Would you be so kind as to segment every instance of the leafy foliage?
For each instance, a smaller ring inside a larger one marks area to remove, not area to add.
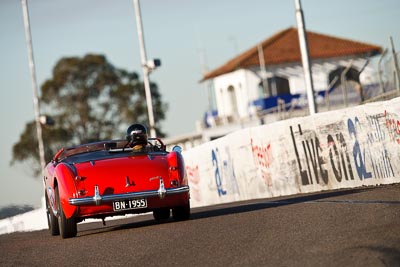
[[[147,125],[148,117],[144,86],[137,73],[118,69],[108,62],[105,56],[89,54],[81,58],[77,57],[68,57],[60,59],[54,67],[51,79],[45,81],[41,88],[41,111],[54,119],[56,125],[52,127],[47,126],[43,127],[43,134],[46,162],[50,161],[59,148],[90,142],[108,139],[119,139],[123,137],[126,128],[133,122]],[[19,141],[13,147],[13,156],[11,164],[18,162],[30,162],[36,176],[40,172],[40,168],[35,121],[27,122]],[[164,134],[157,126],[161,120],[165,119],[165,112],[168,106],[163,103],[157,85],[152,83],[151,90],[157,135],[163,138]]]

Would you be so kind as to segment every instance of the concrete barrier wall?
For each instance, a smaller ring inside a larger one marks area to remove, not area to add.
[[[307,117],[297,118],[242,130],[184,152],[187,173],[191,189],[191,207],[210,205],[249,199],[263,198],[343,188],[395,183],[400,182],[400,97],[389,101],[373,103],[361,106],[335,111],[322,113]]]

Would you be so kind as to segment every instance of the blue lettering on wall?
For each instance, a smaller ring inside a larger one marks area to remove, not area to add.
[[[220,171],[219,167],[217,154],[218,150],[218,147],[216,150],[212,150],[212,161],[213,165],[215,168],[215,180],[219,196],[224,195],[226,195],[227,191],[222,188],[222,183]]]
[[[386,139],[386,135],[380,126],[380,119],[383,119],[384,115],[382,114],[375,115],[369,116],[368,115],[367,120],[369,127],[369,131],[364,133],[367,137],[361,145],[359,135],[362,131],[361,125],[359,120],[356,116],[353,122],[350,118],[348,121],[348,129],[351,137],[353,137],[355,141],[353,151],[354,161],[356,165],[358,175],[360,179],[365,179],[374,177],[377,178],[381,178],[394,177],[394,173],[389,154],[385,146],[384,141]],[[372,168],[370,172],[367,171],[366,162],[368,158]]]
[[[228,189],[227,191],[230,193],[235,194],[240,194],[239,190],[234,169],[234,165],[233,160],[231,157],[231,155],[229,147],[225,147],[225,150],[226,158],[223,162],[223,172],[222,177],[228,181],[227,185]]]
[[[350,119],[348,119],[348,128],[349,134],[354,140],[353,151],[353,155],[354,161],[357,171],[358,176],[361,180],[365,179],[372,178],[372,173],[367,171],[366,165],[365,162],[365,149],[362,150],[361,145],[360,147],[358,132],[356,128],[356,127],[360,128],[361,126],[358,118],[356,116],[355,118],[355,123]]]

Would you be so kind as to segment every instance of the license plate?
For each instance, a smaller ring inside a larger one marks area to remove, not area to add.
[[[125,210],[138,209],[147,208],[147,199],[129,199],[131,200],[127,200],[115,201],[113,203],[113,207],[114,211],[121,211]]]

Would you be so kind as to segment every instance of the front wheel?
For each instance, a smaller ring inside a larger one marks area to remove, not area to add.
[[[172,215],[174,219],[174,220],[178,221],[182,221],[190,219],[190,203],[189,200],[185,206],[176,207],[172,209]]]
[[[58,221],[60,232],[62,238],[68,238],[75,237],[77,234],[77,224],[74,218],[73,217],[68,219],[66,218],[61,205],[58,187],[57,187],[55,191],[58,210],[59,216]]]

